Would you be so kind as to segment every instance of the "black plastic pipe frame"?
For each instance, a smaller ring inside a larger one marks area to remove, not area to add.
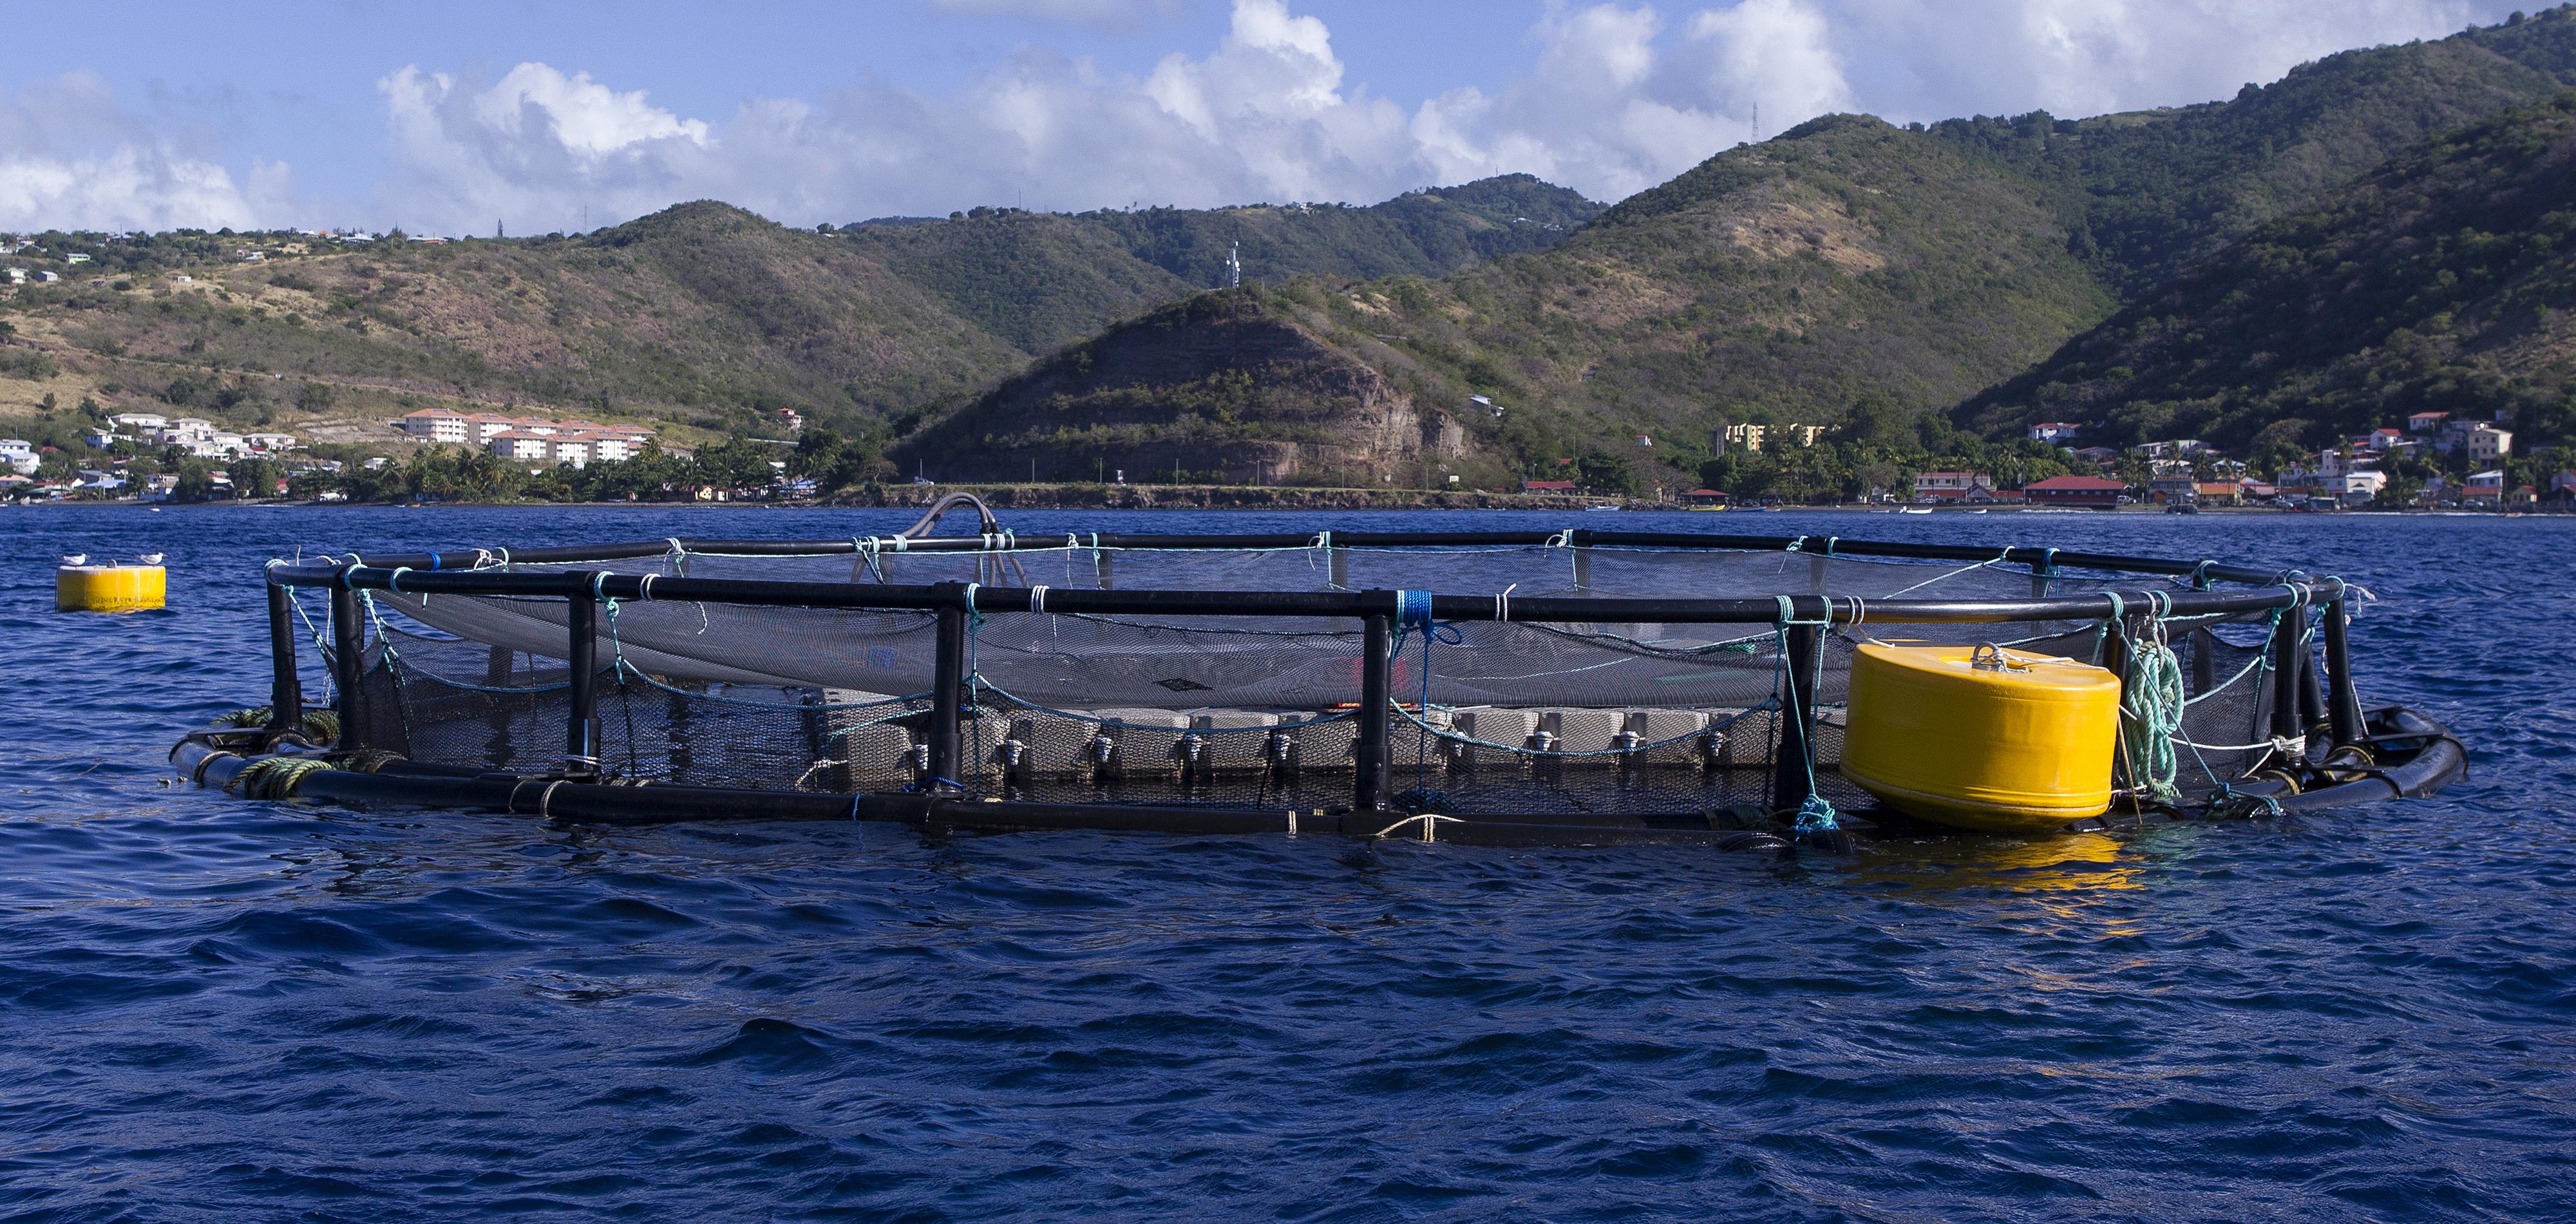
[[[339,736],[335,750],[344,754],[366,748],[363,685],[364,657],[364,630],[357,593],[344,583],[331,591],[330,618],[334,640],[334,679],[339,692]]]
[[[1578,528],[1562,532],[1334,533],[1333,548],[1536,546],[1596,547],[1780,552],[1804,547],[1813,537],[1607,532]],[[2262,585],[2280,582],[2279,572],[2248,566],[2017,547],[2003,551],[2001,562],[2084,570],[2128,571]],[[1221,550],[1306,548],[1316,545],[1312,533],[1289,534],[1181,536],[1093,534],[1074,537],[1095,549]],[[665,555],[674,541],[658,540],[511,550],[507,557],[514,564],[573,564]],[[742,556],[814,556],[851,554],[861,548],[856,540],[785,541],[680,538],[677,542],[687,551]],[[1998,560],[1996,550],[1979,546],[1873,542],[1843,539],[1834,541],[1835,554],[1963,561]],[[418,571],[454,571],[501,561],[501,554],[476,549],[447,554],[389,554],[371,559],[377,567],[403,566]],[[914,552],[997,551],[993,536],[907,538],[903,547]],[[1065,547],[1054,536],[1034,535],[997,547],[1002,551]],[[1115,553],[1101,553],[1104,564]]]
[[[1389,805],[1390,771],[1390,708],[1392,700],[1391,665],[1392,630],[1388,614],[1374,613],[1364,617],[1362,682],[1355,747],[1356,774],[1354,805],[1356,812],[1384,811]]]
[[[569,694],[564,772],[569,777],[593,777],[599,773],[599,722],[597,712],[597,681],[596,598],[587,590],[571,594],[567,600],[567,655]]]
[[[267,729],[273,732],[291,731],[300,726],[303,716],[303,698],[296,655],[297,645],[292,621],[291,590],[271,584],[266,590],[269,637],[272,654],[272,688]]]
[[[2354,744],[2362,734],[2365,723],[2352,666],[2348,639],[2349,595],[2328,603],[2325,620],[2325,647],[2330,688],[2328,713],[2333,743],[2339,747]]]
[[[967,635],[964,609],[954,605],[943,605],[936,613],[936,642],[931,717],[927,737],[927,788],[935,792],[957,790],[961,772],[959,768],[960,727],[965,688]],[[962,584],[944,583],[940,586],[958,588],[962,602]]]
[[[2283,617],[2274,635],[2272,667],[2274,684],[2270,734],[2275,738],[2290,739],[2304,734],[2297,707],[2306,681],[2304,673],[2307,660],[2304,608],[2294,606]]]
[[[1790,625],[1786,637],[1788,683],[1787,708],[1781,711],[1780,747],[1774,765],[1773,808],[1782,812],[1800,809],[1809,793],[1808,764],[1812,747],[1817,665],[1822,640],[1818,625],[1799,623]]]
[[[648,590],[642,577],[569,573],[432,572],[403,574],[373,567],[345,571],[280,565],[270,569],[270,580],[288,585],[385,589],[398,577],[408,595],[447,594],[562,598],[576,589],[612,599],[716,602],[749,606],[922,610],[963,605],[962,584],[926,586],[672,578],[657,580]],[[2305,606],[2313,592],[2305,583],[2243,591],[2099,593],[2040,601],[1966,600],[1895,600],[1867,606],[1868,619],[1882,623],[1979,623],[2103,619],[2128,606],[2161,599],[2167,616],[2195,617]],[[1379,612],[1386,602],[1383,594],[1348,591],[1113,591],[1073,589],[1049,592],[1049,612],[1159,615],[1361,617]],[[1772,623],[1779,612],[1774,598],[1701,600],[1683,599],[1533,597],[1510,601],[1516,622],[1581,622]],[[1438,620],[1494,621],[1504,603],[1490,595],[1433,595],[1431,612]],[[976,593],[977,610],[987,614],[1028,611],[1029,589],[988,587]],[[1836,597],[1824,613],[1843,623],[1862,614],[1860,601]]]

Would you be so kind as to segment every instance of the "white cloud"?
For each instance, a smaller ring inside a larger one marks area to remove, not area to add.
[[[1857,86],[1870,107],[1889,117],[1926,120],[1976,113],[2020,113],[2039,108],[2069,117],[2231,97],[2245,82],[2270,82],[2297,64],[2353,47],[2446,36],[2474,23],[2500,19],[2510,0],[2222,0],[1928,0],[1916,3],[1849,4],[1831,20],[1834,39],[1854,65],[1871,67]]]
[[[1745,0],[1731,9],[1702,11],[1689,24],[1689,35],[1705,45],[1701,66],[1708,92],[1727,113],[1747,115],[1767,102],[1780,122],[1769,130],[1784,130],[1790,123],[1855,105],[1826,16],[1803,0]]]
[[[1410,188],[1523,170],[1609,200],[1654,184],[1746,136],[1757,105],[1766,135],[1828,110],[1867,110],[1899,121],[2042,108],[2069,116],[2220,98],[2343,47],[2442,36],[2473,22],[2499,20],[2516,0],[1719,0],[1555,0],[1530,30],[1522,68],[1436,79],[1428,100],[1400,105],[1352,77],[1325,22],[1285,0],[1231,0],[1231,22],[1216,44],[1175,51],[1140,73],[1119,73],[1030,44],[942,94],[870,82],[820,94],[774,87],[723,115],[689,116],[657,103],[633,82],[543,63],[521,63],[495,79],[407,66],[382,77],[388,163],[369,222],[482,233],[498,218],[519,232],[614,222],[689,198],[722,197],[796,224],[993,203],[1055,208],[1305,199],[1375,200]],[[153,90],[149,114],[123,108],[100,78],[75,73],[0,96],[0,227],[236,227],[312,220],[283,163],[222,157],[228,121],[188,123],[223,108]],[[1178,14],[1199,0],[928,0],[942,11],[1012,19],[1129,26]],[[1492,62],[1423,52],[1427,73]]]
[[[245,228],[283,217],[291,181],[283,163],[255,162],[247,183],[237,183],[229,170],[202,148],[203,135],[166,131],[121,106],[103,79],[78,72],[31,85],[14,98],[0,99],[0,229],[96,229]]]
[[[394,198],[416,202],[431,227],[483,229],[497,216],[519,229],[574,225],[584,204],[600,224],[691,197],[719,197],[794,223],[949,210],[975,202],[1078,209],[1138,201],[1196,206],[1263,200],[1376,200],[1416,187],[1523,169],[1613,199],[1661,180],[1738,139],[1742,120],[1706,105],[1718,92],[1706,53],[1761,56],[1762,28],[1719,25],[1689,39],[1676,60],[1653,10],[1612,4],[1552,12],[1531,34],[1539,49],[1532,69],[1491,96],[1468,87],[1409,110],[1350,83],[1325,23],[1278,0],[1234,0],[1228,32],[1211,52],[1167,55],[1142,77],[1104,75],[1088,63],[1029,47],[945,97],[866,84],[813,100],[754,100],[720,123],[687,118],[546,64],[523,64],[489,87],[409,66],[383,79],[400,182]],[[1838,79],[1787,89],[1790,105],[1840,96]],[[1796,16],[1795,0],[1751,0]]]

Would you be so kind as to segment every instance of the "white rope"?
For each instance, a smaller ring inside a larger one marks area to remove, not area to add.
[[[1990,567],[2004,562],[2009,556],[2009,547],[1995,559],[1974,564],[1950,571],[1881,597],[1883,598],[1895,598],[1966,573]]]
[[[555,789],[564,784],[564,780],[559,779],[549,783],[541,793],[539,807],[537,813],[541,819],[550,819],[549,807],[551,796]]]
[[[1034,614],[1045,613],[1045,600],[1049,587],[1045,585],[1034,585],[1029,588],[1029,611]]]
[[[653,598],[652,587],[654,582],[658,575],[648,573],[640,576],[637,600],[650,602]]]
[[[1495,595],[1495,619],[1499,622],[1508,623],[1510,619],[1510,594],[1517,586],[1516,582]]]
[[[844,760],[817,760],[791,783],[791,789],[803,791],[806,783],[825,768],[847,766],[852,762]]]
[[[2291,756],[2305,756],[2307,738],[2303,735],[2290,737],[2278,737],[2249,744],[2231,745],[2202,744],[2176,734],[2170,737],[2174,742],[2204,751],[2233,752],[2268,750],[2278,755]]]
[[[1285,813],[1286,817],[1287,833],[1292,837],[1297,836],[1299,832],[1298,823],[1298,812],[1294,809],[1289,809]]]
[[[1422,824],[1421,841],[1425,843],[1435,842],[1434,831],[1438,822],[1464,823],[1461,818],[1431,813],[1423,813],[1399,820],[1376,833],[1375,837],[1382,839],[1407,825],[1418,822]]]

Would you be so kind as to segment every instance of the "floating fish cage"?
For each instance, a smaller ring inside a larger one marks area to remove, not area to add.
[[[2167,561],[2064,550],[1618,531],[1320,532],[1309,535],[1013,534],[980,506],[975,536],[897,535],[806,541],[692,540],[271,561],[265,572],[274,681],[269,705],[187,737],[173,757],[196,782],[257,797],[491,810],[581,823],[846,818],[976,830],[1099,828],[1204,833],[1271,831],[1504,843],[1700,842],[1746,847],[1930,824],[2024,833],[2149,819],[2236,818],[2431,794],[2464,771],[2463,747],[2423,714],[2362,701],[2345,629],[2362,591],[2342,581],[2213,561]],[[328,677],[328,707],[306,704],[305,648]]]

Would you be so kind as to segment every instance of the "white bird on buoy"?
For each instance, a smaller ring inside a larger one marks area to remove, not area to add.
[[[62,554],[60,560],[63,564],[71,566],[80,566],[86,563],[87,559],[86,554]]]
[[[156,552],[152,553],[141,554],[138,559],[145,565],[159,565],[163,563],[165,554]]]

